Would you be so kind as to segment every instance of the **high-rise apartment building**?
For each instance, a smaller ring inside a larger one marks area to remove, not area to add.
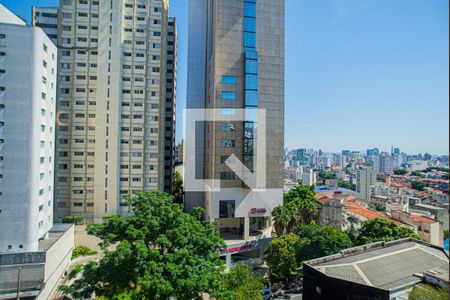
[[[393,159],[391,155],[387,152],[382,152],[380,156],[379,157],[379,171],[380,173],[389,174],[393,174]]]
[[[32,6],[32,26],[40,27],[47,35],[51,39],[55,45],[58,43],[58,7],[36,7]]]
[[[0,229],[0,252],[14,252],[37,251],[39,239],[45,237],[53,225],[54,152],[56,87],[57,61],[57,48],[41,29],[27,26],[25,22],[0,5]]]
[[[57,116],[55,213],[57,222],[66,215],[84,215],[88,222],[100,222],[104,216],[116,213],[128,213],[128,204],[124,200],[127,195],[144,190],[170,190],[173,164],[173,142],[176,77],[176,40],[175,21],[168,18],[168,0],[124,0],[116,1],[98,0],[61,0],[58,10],[58,32],[59,64],[57,102]]]
[[[369,201],[371,200],[372,186],[374,186],[376,182],[376,173],[373,167],[374,166],[361,166],[356,172],[356,191],[362,195],[363,199]]]
[[[172,193],[175,163],[175,152],[176,146],[175,142],[176,116],[176,93],[178,50],[178,41],[176,25],[176,18],[169,18],[167,30],[167,67],[166,90],[166,105],[164,125],[165,127],[165,134],[164,149],[165,153],[164,162],[164,191],[168,193]]]
[[[186,193],[186,207],[188,211],[198,205],[205,207],[207,220],[216,220],[218,228],[225,238],[247,240],[253,236],[264,236],[271,224],[270,219],[272,209],[281,204],[283,187],[284,121],[284,22],[285,6],[283,0],[189,0],[189,38],[187,108],[219,109],[225,114],[234,114],[237,109],[246,109],[245,119],[241,121],[210,121],[197,124],[196,128],[195,155],[196,178],[215,179],[220,181],[219,191],[209,191],[202,193]],[[251,191],[248,185],[225,164],[226,159],[233,153],[251,171],[255,171],[255,153],[264,149],[256,149],[255,135],[267,140],[264,158],[267,170],[258,169],[257,175],[263,171],[266,178],[266,192],[256,197],[247,197]],[[251,116],[254,109],[264,109],[266,114],[264,137],[261,128],[263,121]],[[186,152],[185,160],[192,159],[191,153]],[[186,145],[193,142],[186,139]]]
[[[307,168],[309,169],[304,169],[302,176],[302,185],[307,186],[312,186],[316,184],[317,182],[317,177],[318,173],[311,168]]]

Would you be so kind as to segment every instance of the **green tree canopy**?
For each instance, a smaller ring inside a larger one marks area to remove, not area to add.
[[[411,187],[416,190],[419,191],[423,191],[426,186],[426,184],[420,181],[414,181],[411,183]]]
[[[322,179],[336,179],[337,177],[336,173],[330,172],[321,171],[320,173],[319,171],[318,177]]]
[[[348,182],[339,181],[338,186],[344,188],[352,190],[356,190],[356,185]]]
[[[178,203],[183,203],[184,190],[183,187],[183,179],[180,173],[179,172],[175,172],[174,176],[173,191],[173,196],[175,197],[175,201]]]
[[[358,245],[362,245],[376,242],[381,241],[390,241],[408,237],[419,238],[412,229],[408,227],[398,225],[392,221],[380,218],[375,218],[364,221],[360,229],[357,237],[355,243]]]
[[[82,278],[76,281],[71,288],[73,295],[77,298],[88,297],[94,290],[96,295],[111,298],[120,294],[131,295],[133,299],[168,299],[172,297],[179,299],[198,299],[203,292],[211,292],[219,286],[224,266],[219,257],[219,249],[224,247],[224,243],[212,224],[201,222],[197,215],[191,215],[184,213],[181,205],[173,203],[173,197],[161,192],[142,192],[131,196],[130,202],[134,215],[127,217],[116,215],[107,218],[105,224],[95,224],[88,227],[89,234],[100,237],[105,256],[98,261],[91,262],[84,267]],[[108,246],[113,244],[117,247],[113,250],[108,250]]]
[[[424,177],[424,176],[421,171],[414,171],[410,173],[412,174],[411,175],[420,177]]]
[[[405,175],[409,172],[407,170],[402,168],[397,168],[399,169],[395,169],[394,172],[395,175]]]
[[[338,253],[339,251],[350,247],[351,243],[350,238],[344,233],[330,226],[321,227],[314,223],[307,225],[301,225],[298,229],[296,233],[299,238],[299,241],[296,248],[297,261],[301,263],[304,261],[316,258],[330,255]]]
[[[293,234],[286,234],[272,240],[269,245],[269,249],[268,264],[271,270],[272,276],[272,281],[279,281],[288,282],[291,277],[292,276],[297,274],[296,270],[298,266],[295,253],[296,249],[299,239],[297,235]]]
[[[238,264],[237,266],[231,269],[228,273],[224,275],[222,291],[214,295],[215,298],[221,300],[253,300],[251,299],[260,300],[261,298],[261,290],[265,288],[264,280],[258,277],[253,274],[251,268],[247,266],[242,264]]]
[[[82,224],[85,218],[83,217],[85,216],[66,216],[62,218],[62,223],[73,224],[78,224],[76,225]]]
[[[298,185],[287,192],[283,194],[283,205],[276,207],[272,213],[275,223],[278,236],[285,233],[294,233],[299,224],[311,223],[310,222],[315,219],[319,206],[316,202],[314,188],[311,186]]]
[[[440,288],[435,287],[431,285],[425,284],[419,284],[414,287],[412,291],[409,295],[409,300],[448,300],[449,298],[449,294],[447,290]]]

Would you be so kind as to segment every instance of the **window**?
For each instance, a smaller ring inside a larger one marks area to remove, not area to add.
[[[222,132],[235,132],[236,130],[236,124],[234,123],[221,123],[220,126]]]
[[[237,77],[235,76],[227,76],[223,75],[222,78],[222,84],[234,85],[237,84]]]
[[[222,93],[221,99],[224,100],[236,100],[236,92],[224,91]]]
[[[258,62],[255,60],[246,60],[245,65],[246,63],[245,70],[247,74],[258,74]]]
[[[223,180],[235,180],[235,174],[232,172],[221,172],[220,175],[220,179]]]
[[[248,106],[252,106],[257,107],[258,105],[258,93],[259,92],[255,91],[247,90],[249,91],[245,91],[245,105]]]
[[[255,48],[256,46],[256,37],[255,33],[244,32],[244,47]]]
[[[244,31],[247,32],[251,32],[255,33],[256,31],[256,19],[254,18],[250,18],[246,17],[244,20]]]
[[[245,89],[248,90],[258,90],[258,75],[250,74],[246,74],[245,77]]]
[[[251,17],[255,18],[256,16],[256,3],[248,2],[244,2],[244,16],[247,17]]]
[[[235,140],[227,139],[225,140],[220,140],[220,147],[223,148],[235,148]]]
[[[235,200],[222,200],[220,201],[219,202],[219,217],[222,218],[234,218],[235,216]]]

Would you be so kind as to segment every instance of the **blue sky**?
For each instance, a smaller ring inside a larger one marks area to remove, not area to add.
[[[388,151],[394,145],[409,153],[427,152],[449,154],[449,79],[448,0],[286,0],[286,148],[303,147],[320,148],[327,151],[339,151],[343,148],[361,150],[376,146]],[[185,106],[187,38],[187,0],[172,0],[170,4],[170,14],[177,17],[179,34],[178,115],[182,116],[182,110]],[[31,5],[42,6],[57,5],[58,0],[0,0],[7,7],[29,19]],[[180,139],[181,125],[177,133]]]

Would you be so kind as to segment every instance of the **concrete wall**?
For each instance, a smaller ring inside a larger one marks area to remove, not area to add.
[[[41,300],[51,299],[51,295],[55,292],[58,284],[64,272],[71,260],[72,252],[75,246],[74,239],[74,230],[75,226],[71,225],[64,233],[46,252],[46,261],[44,271],[45,286],[37,298],[38,300],[43,299]],[[54,230],[58,230],[58,226],[62,225],[56,225]],[[62,227],[65,229],[65,223]]]
[[[1,3],[0,5],[0,23],[4,23],[20,25],[26,25],[25,21],[20,18],[16,15],[7,9]]]
[[[0,111],[0,121],[4,122],[0,129],[0,136],[3,142],[0,146],[0,172],[2,176],[0,180],[0,228],[9,228],[0,232],[0,252],[13,251],[37,251],[39,238],[43,237],[53,225],[54,137],[57,59],[56,48],[53,43],[40,29],[18,25],[0,24],[0,33],[5,34],[5,38],[0,41],[0,49],[7,54],[0,58],[0,69],[6,70],[1,76],[0,86],[4,87],[6,91],[0,91],[0,104],[5,105]]]

